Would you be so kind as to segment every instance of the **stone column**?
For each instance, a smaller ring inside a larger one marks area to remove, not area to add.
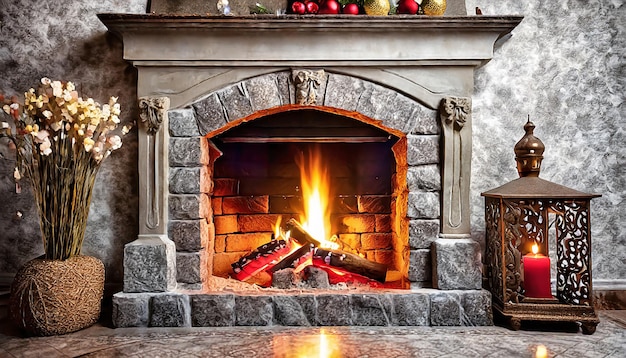
[[[176,287],[176,273],[175,244],[167,236],[168,218],[168,180],[169,170],[168,155],[169,135],[167,130],[168,124],[167,111],[169,107],[169,97],[141,97],[139,101],[140,115],[141,122],[139,128],[139,192],[139,232],[138,239],[126,245],[124,249],[124,292],[162,292],[171,290]]]
[[[469,199],[470,185],[472,138],[471,125],[471,98],[459,97],[444,97],[441,102],[440,115],[443,135],[442,172],[442,190],[441,225],[440,238],[431,244],[432,270],[432,283],[434,288],[446,290],[477,290],[481,288],[481,265],[479,244],[470,239],[470,203]]]

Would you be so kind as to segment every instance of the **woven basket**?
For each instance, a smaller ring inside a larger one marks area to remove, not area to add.
[[[64,261],[56,260],[35,259],[28,262],[18,271],[11,288],[10,306],[11,318],[20,328],[34,335],[43,336],[58,335],[77,331],[92,325],[99,319],[103,294],[105,272],[103,263],[96,258],[88,256],[74,256]]]

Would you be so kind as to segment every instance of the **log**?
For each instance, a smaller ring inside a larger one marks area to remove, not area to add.
[[[312,245],[315,247],[321,247],[321,242],[311,236],[301,225],[296,219],[292,218],[285,223],[284,230],[285,232],[290,231],[290,236],[300,243],[301,245],[305,246]]]
[[[287,256],[285,258],[269,269],[269,271],[273,273],[279,270],[290,267],[292,266],[294,262],[311,251],[312,247],[311,244],[306,244],[296,250]]]
[[[387,269],[386,265],[371,261],[350,253],[339,250],[334,250],[318,248],[315,248],[313,252],[313,259],[317,258],[322,259],[324,263],[330,266],[342,269],[346,271],[370,278],[380,282],[384,284],[386,277]]]
[[[312,245],[315,247],[314,252],[314,257],[323,258],[326,264],[357,274],[379,281],[384,283],[386,278],[387,266],[382,264],[365,259],[357,255],[347,252],[339,250],[321,249],[321,243],[310,235],[296,220],[292,218],[285,225],[285,231],[290,231],[290,236],[303,245]]]
[[[287,245],[285,240],[273,240],[268,243],[264,244],[248,254],[244,256],[236,262],[231,264],[234,273],[234,277],[240,281],[244,281],[264,270],[274,262],[272,261],[279,260],[282,255],[286,255],[289,251],[289,247]]]

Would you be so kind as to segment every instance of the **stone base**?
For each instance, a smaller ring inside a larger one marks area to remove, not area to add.
[[[266,326],[276,325],[289,326],[478,326],[493,325],[493,318],[490,293],[485,290],[456,290],[444,291],[431,289],[359,291],[314,290],[294,293],[288,292],[229,293],[221,292],[198,293],[180,292],[154,293],[118,293],[113,296],[113,323],[115,327],[185,327]]]

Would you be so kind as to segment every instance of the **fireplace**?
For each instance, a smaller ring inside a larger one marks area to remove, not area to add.
[[[471,98],[474,69],[491,59],[495,41],[503,40],[522,18],[477,16],[437,18],[403,17],[342,19],[335,17],[220,17],[102,14],[99,19],[124,41],[124,57],[137,68],[141,115],[140,148],[140,235],[124,249],[124,291],[113,296],[115,326],[346,325],[482,325],[491,323],[490,294],[481,288],[480,246],[469,236],[469,191],[471,148]],[[333,193],[330,197],[332,233],[368,260],[388,266],[387,281],[397,285],[378,289],[293,290],[265,289],[231,279],[233,262],[270,239],[279,215],[284,220],[299,215],[302,203],[295,157],[317,147],[331,174]]]

